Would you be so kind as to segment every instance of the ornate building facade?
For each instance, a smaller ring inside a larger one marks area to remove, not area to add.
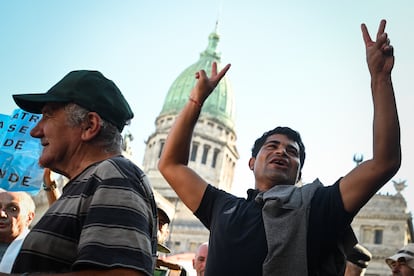
[[[407,211],[407,203],[401,193],[405,185],[405,181],[393,182],[397,193],[393,195],[387,194],[376,194],[359,212],[352,222],[352,227],[360,243],[370,251],[372,255],[372,259],[369,264],[365,274],[367,276],[384,276],[391,275],[390,270],[384,259],[394,254],[404,245],[413,241],[413,233],[412,214]]]

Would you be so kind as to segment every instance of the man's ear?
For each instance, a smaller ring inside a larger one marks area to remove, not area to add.
[[[32,222],[35,216],[35,213],[30,211],[27,215],[27,222],[26,226],[28,227]]]
[[[85,142],[86,141],[92,140],[95,136],[97,136],[101,128],[101,117],[95,112],[89,112],[88,114],[87,121],[82,123],[82,138]]]
[[[254,170],[255,158],[253,157],[252,156],[249,160],[249,165],[248,163],[250,170],[254,171],[252,170]]]

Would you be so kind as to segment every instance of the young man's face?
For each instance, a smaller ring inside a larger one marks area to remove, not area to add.
[[[286,135],[280,134],[275,134],[268,137],[255,158],[252,158],[249,164],[255,175],[256,183],[267,183],[265,189],[268,189],[275,185],[294,185],[300,178],[300,165],[299,145],[294,141],[289,139]]]
[[[34,214],[29,214],[29,211],[23,199],[16,193],[0,192],[0,242],[11,243],[16,237],[20,235],[23,231],[30,223],[33,218]]]

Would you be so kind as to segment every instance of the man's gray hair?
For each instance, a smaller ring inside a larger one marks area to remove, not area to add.
[[[106,152],[111,152],[119,153],[121,152],[122,136],[117,127],[101,118],[101,129],[97,137],[95,138],[94,143],[101,145]],[[87,116],[90,111],[74,103],[70,103],[65,105],[64,109],[67,115],[68,121],[69,126],[74,127],[79,126],[87,120]]]

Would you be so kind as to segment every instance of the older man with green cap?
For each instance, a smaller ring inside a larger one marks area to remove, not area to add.
[[[69,178],[61,196],[50,208],[25,239],[20,252],[11,272],[26,275],[33,273],[64,273],[69,272],[74,275],[152,275],[155,264],[157,241],[157,209],[151,187],[144,173],[133,163],[121,155],[122,129],[133,117],[133,112],[117,86],[98,71],[80,70],[71,72],[45,93],[12,95],[16,104],[25,111],[42,114],[42,120],[30,131],[33,137],[40,139],[43,149],[38,163]]]

